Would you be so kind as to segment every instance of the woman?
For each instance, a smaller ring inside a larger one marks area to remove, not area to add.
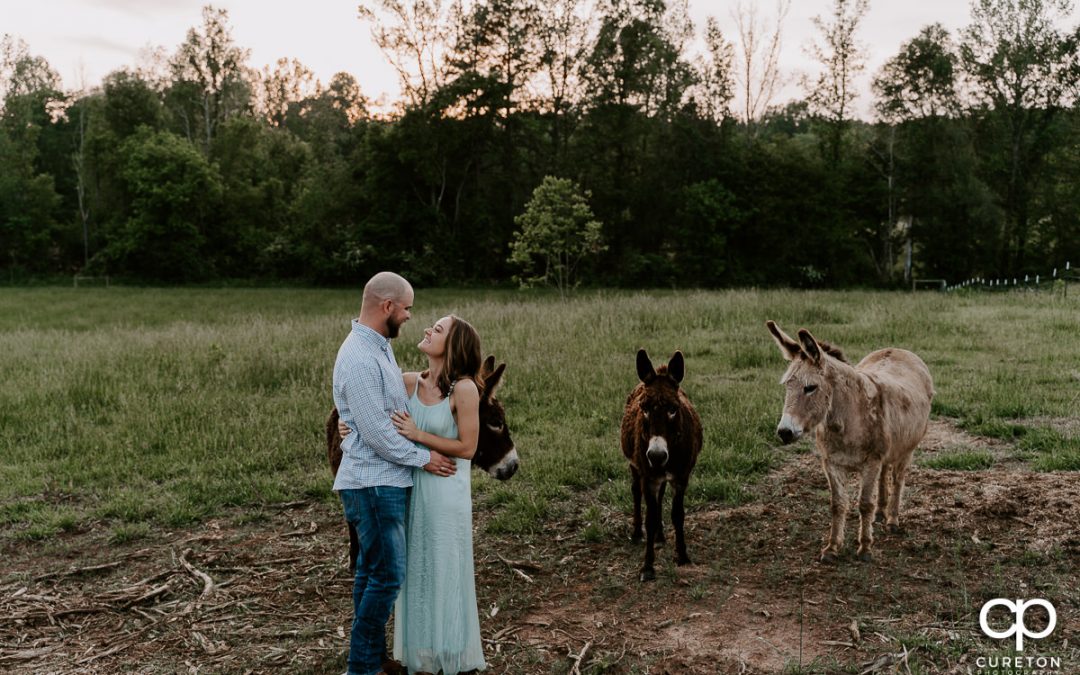
[[[452,315],[442,318],[424,332],[424,337],[417,346],[428,358],[428,369],[421,373],[402,373],[409,399],[409,411],[394,413],[392,420],[399,433],[413,441],[455,459],[458,471],[447,479],[415,469],[406,524],[407,547],[405,580],[395,606],[393,656],[415,675],[426,673],[450,675],[485,668],[475,591],[473,555],[470,462],[476,448],[479,431],[479,398],[483,384],[479,379],[482,355],[479,335],[469,323]]]

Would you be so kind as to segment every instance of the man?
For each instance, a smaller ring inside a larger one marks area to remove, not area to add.
[[[420,467],[438,476],[453,475],[456,464],[448,458],[417,445],[401,436],[391,424],[391,413],[406,410],[407,394],[389,340],[397,336],[401,325],[410,318],[414,294],[409,282],[397,274],[382,272],[369,279],[364,291],[360,316],[352,321],[352,330],[339,349],[333,373],[333,396],[342,421],[353,430],[342,441],[343,457],[333,486],[342,500],[346,519],[356,528],[360,544],[353,589],[354,614],[349,651],[349,675],[373,675],[384,673],[385,627],[405,574],[405,516],[408,488],[412,487],[411,467]]]

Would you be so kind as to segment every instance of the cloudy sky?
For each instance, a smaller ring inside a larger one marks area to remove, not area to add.
[[[44,56],[62,77],[66,89],[97,85],[105,74],[123,65],[134,65],[142,48],[163,46],[171,53],[184,37],[188,28],[200,24],[201,0],[0,0],[0,33],[11,33],[27,41],[32,53]],[[237,43],[251,50],[251,65],[258,68],[284,57],[298,58],[326,84],[336,71],[352,72],[367,97],[397,99],[399,88],[396,76],[371,40],[369,25],[357,19],[357,0],[307,0],[300,2],[253,0],[217,0],[213,6],[228,10]],[[968,23],[969,0],[873,0],[860,35],[870,54],[858,108],[865,117],[869,111],[868,77],[923,26],[937,21],[953,31]],[[810,18],[828,13],[832,0],[794,0],[785,24],[781,68],[790,81],[777,99],[777,103],[801,96],[796,74],[815,69],[804,49],[816,34]],[[716,16],[729,40],[735,33],[731,12],[737,0],[690,0],[691,15],[700,33],[707,15]],[[763,14],[775,13],[775,0],[756,0]],[[1070,26],[1080,22],[1080,12],[1075,11],[1066,22]]]

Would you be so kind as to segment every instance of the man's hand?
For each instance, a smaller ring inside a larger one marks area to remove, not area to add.
[[[423,466],[424,470],[434,475],[442,477],[448,477],[453,475],[456,471],[456,463],[451,459],[437,452],[431,451],[431,459],[429,463]]]

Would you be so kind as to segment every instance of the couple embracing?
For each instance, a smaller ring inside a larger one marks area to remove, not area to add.
[[[338,352],[333,375],[333,397],[340,415],[343,457],[333,486],[342,500],[346,519],[356,528],[360,544],[353,589],[354,618],[350,638],[348,674],[359,675],[400,672],[453,675],[485,668],[476,600],[472,546],[470,463],[479,435],[481,340],[473,327],[460,318],[446,315],[425,331],[418,348],[428,357],[428,369],[420,373],[401,373],[390,343],[411,315],[414,293],[409,283],[398,275],[383,271],[369,280],[364,289],[361,313]],[[398,663],[387,659],[385,628],[393,606],[395,616],[393,654]]]

